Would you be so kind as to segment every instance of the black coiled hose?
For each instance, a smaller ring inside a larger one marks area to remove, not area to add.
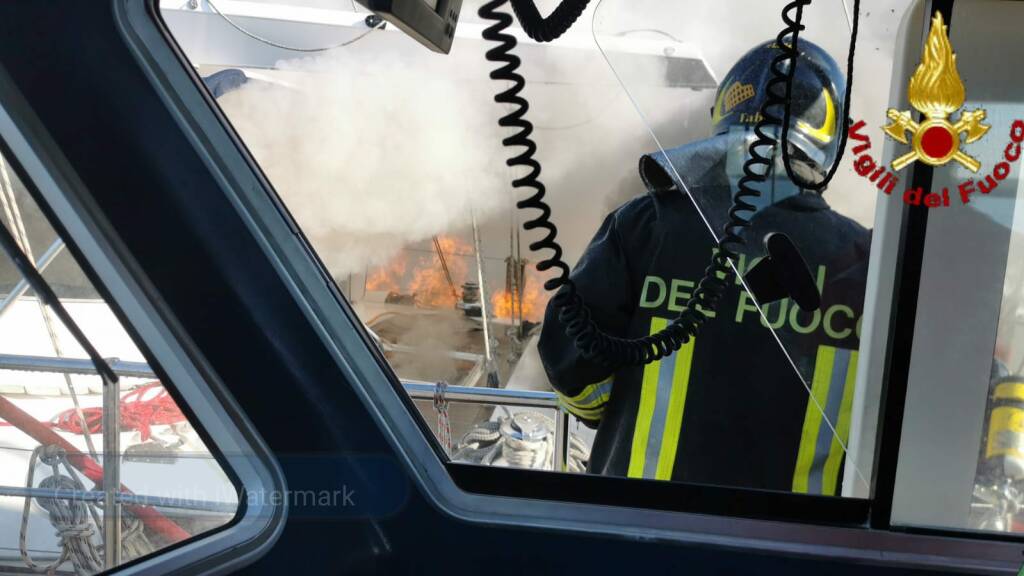
[[[563,251],[557,240],[557,227],[550,221],[551,209],[544,199],[547,190],[540,179],[541,165],[534,157],[538,147],[532,139],[533,125],[526,118],[530,103],[520,95],[526,82],[517,71],[522,61],[512,52],[517,44],[516,38],[505,31],[513,24],[512,15],[498,10],[510,0],[490,0],[477,11],[482,20],[494,22],[483,31],[483,39],[499,44],[485,53],[487,61],[502,64],[490,73],[490,79],[512,83],[511,87],[495,96],[496,103],[512,106],[516,109],[500,119],[499,126],[518,130],[501,142],[505,147],[521,147],[524,151],[506,161],[508,166],[527,168],[529,173],[512,181],[513,188],[525,188],[533,191],[529,197],[517,202],[517,209],[537,209],[540,214],[522,224],[525,231],[542,230],[545,236],[529,245],[531,252],[550,251],[550,255],[536,264],[537,271],[557,270],[557,275],[545,282],[544,289],[557,292],[552,302],[567,333],[583,357],[609,366],[644,365],[664,358],[677,351],[695,335],[707,319],[706,313],[713,311],[733,279],[734,270],[730,264],[745,245],[743,230],[748,227],[756,207],[747,200],[759,197],[760,193],[752,184],[764,183],[771,166],[771,152],[779,143],[766,128],[781,126],[783,118],[770,112],[771,108],[786,108],[789,90],[788,75],[782,67],[790,56],[783,54],[772,61],[773,78],[769,80],[760,120],[754,128],[755,138],[748,148],[749,159],[743,165],[744,174],[739,183],[719,247],[683,311],[662,331],[644,338],[626,339],[604,333],[592,318],[590,311],[570,276],[570,266],[562,260]],[[779,46],[793,30],[788,28],[778,35]],[[805,2],[809,0],[795,0],[786,10]]]

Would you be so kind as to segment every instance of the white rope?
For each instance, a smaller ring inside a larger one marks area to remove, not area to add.
[[[501,452],[502,446],[500,429],[501,421],[489,421],[480,423],[463,437],[456,452],[452,457],[452,461],[459,462],[476,463],[486,465],[492,465]]]
[[[24,563],[33,571],[52,574],[59,566],[70,560],[77,574],[82,576],[91,575],[103,570],[103,562],[97,546],[92,539],[97,529],[90,522],[90,514],[93,514],[93,523],[98,526],[94,511],[90,505],[81,500],[38,498],[37,503],[49,513],[51,523],[55,528],[62,550],[60,557],[46,566],[37,565],[28,551],[27,540],[27,530],[32,498],[25,498],[19,540],[19,552]],[[39,446],[34,450],[30,459],[26,487],[34,488],[34,474],[36,465],[39,460],[52,468],[52,475],[42,480],[39,484],[40,488],[84,491],[84,486],[73,473],[62,449],[55,446]],[[69,474],[62,474],[59,467],[62,463]]]
[[[57,559],[44,566],[38,565],[30,554],[27,541],[28,521],[30,515],[32,498],[25,497],[19,539],[19,551],[23,562],[34,572],[53,574],[59,566],[70,560],[76,573],[82,576],[90,576],[104,569],[104,565],[100,551],[103,547],[93,541],[93,536],[98,533],[101,522],[98,512],[99,505],[81,500],[54,498],[36,498],[37,504],[49,513],[50,522],[54,527],[61,546],[61,554]],[[85,486],[67,460],[66,453],[61,447],[51,446],[38,446],[31,454],[26,482],[28,488],[34,487],[34,477],[37,461],[51,467],[52,474],[40,481],[38,487],[44,489],[85,492]],[[127,562],[151,553],[156,550],[144,532],[144,525],[135,515],[125,512],[122,517],[122,561]]]
[[[340,43],[328,46],[307,48],[291,46],[277,42],[256,34],[238,24],[219,9],[212,0],[206,0],[212,10],[236,30],[254,40],[273,47],[290,51],[304,53],[314,53],[328,51],[334,49],[351,45],[365,37],[374,31],[384,28],[385,23],[383,22],[378,26],[369,29],[358,36]]]
[[[452,461],[487,465],[549,470],[554,469],[554,436],[555,424],[553,420],[542,414],[535,412],[519,412],[519,416],[527,415],[534,420],[544,422],[550,432],[542,438],[535,440],[528,440],[516,437],[509,433],[512,429],[510,417],[502,417],[497,420],[479,423],[462,438],[455,453],[452,457]],[[580,438],[570,433],[569,438],[567,472],[583,473],[586,469],[586,463],[589,459],[589,450]]]
[[[452,451],[452,446],[451,427],[449,413],[449,402],[445,395],[448,384],[444,381],[440,381],[435,384],[435,388],[433,400],[433,406],[437,415],[437,434],[440,441],[445,450],[446,455],[451,455]]]
[[[155,551],[155,548],[149,540],[144,531],[144,525],[140,519],[127,510],[122,510],[122,561],[127,562],[147,555]]]

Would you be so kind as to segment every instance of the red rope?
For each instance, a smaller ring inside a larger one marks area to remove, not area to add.
[[[120,403],[121,430],[136,430],[140,432],[141,440],[146,442],[151,436],[151,426],[176,424],[187,420],[184,415],[170,396],[159,382],[152,382],[124,395]],[[58,414],[44,425],[69,433],[83,434],[82,422],[74,409],[68,409]],[[102,433],[102,407],[82,408],[84,419],[90,433]],[[0,420],[0,426],[10,426],[11,424]]]
[[[95,483],[101,483],[103,470],[100,465],[79,450],[45,424],[38,421],[8,400],[0,394],[0,417],[19,429],[43,445],[54,445],[62,447],[67,453],[69,462]],[[178,542],[188,539],[191,535],[172,520],[164,516],[153,507],[134,505],[126,505],[127,509],[133,512],[146,526],[165,537],[171,542]],[[122,491],[130,491],[122,485]]]
[[[138,430],[142,441],[148,440],[151,435],[151,425],[170,425],[185,421],[185,417],[174,401],[159,382],[152,382],[124,395],[120,402],[120,421],[122,430]],[[51,420],[50,425],[65,432],[83,434],[82,424],[74,408],[60,413]],[[102,408],[96,407],[82,409],[85,422],[90,433],[102,433]]]

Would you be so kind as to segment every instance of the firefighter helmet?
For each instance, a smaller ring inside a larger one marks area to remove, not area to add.
[[[844,76],[835,60],[819,46],[802,38],[798,44],[800,53],[797,62],[791,93],[791,122],[789,136],[789,150],[795,170],[812,182],[820,181],[836,159],[841,136],[846,85]],[[758,45],[748,52],[732,67],[719,87],[712,112],[712,127],[714,135],[725,134],[736,129],[752,129],[760,119],[760,111],[764,103],[769,82],[773,76],[771,69],[773,61],[783,53],[775,40]],[[782,118],[782,107],[772,112]],[[788,72],[788,63],[783,63],[782,72]],[[775,90],[784,90],[781,84]]]

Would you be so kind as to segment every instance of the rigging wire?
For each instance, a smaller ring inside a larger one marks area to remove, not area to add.
[[[444,275],[449,286],[453,297],[457,300],[459,299],[459,295],[449,268],[443,249],[437,236],[435,234],[432,238],[436,253],[441,265]]]
[[[0,154],[0,175],[2,175],[2,185],[0,185],[0,200],[9,223],[10,230],[15,236],[19,246],[32,262],[36,262],[25,226],[24,221],[11,180],[6,160]],[[40,298],[36,301],[56,357],[61,359],[65,356],[61,340],[55,328],[53,314]],[[75,413],[82,425],[86,421],[70,374],[64,373],[64,380],[69,394],[73,402]],[[85,439],[87,448],[91,456],[96,460],[97,452],[90,432],[86,432]]]
[[[351,45],[364,38],[374,31],[384,29],[386,22],[383,21],[379,24],[371,27],[367,30],[354,38],[329,46],[304,48],[289,45],[277,42],[254,33],[238,24],[231,18],[221,11],[212,0],[206,0],[213,11],[235,29],[239,32],[254,40],[273,47],[285,50],[302,53],[315,53],[329,51],[334,49]]]
[[[38,298],[42,301],[51,309],[80,346],[86,353],[104,382],[105,386],[119,382],[119,377],[112,369],[109,362],[101,355],[68,312],[47,281],[46,281],[21,249],[11,232],[4,226],[0,226],[0,250],[6,253],[35,292]]]

